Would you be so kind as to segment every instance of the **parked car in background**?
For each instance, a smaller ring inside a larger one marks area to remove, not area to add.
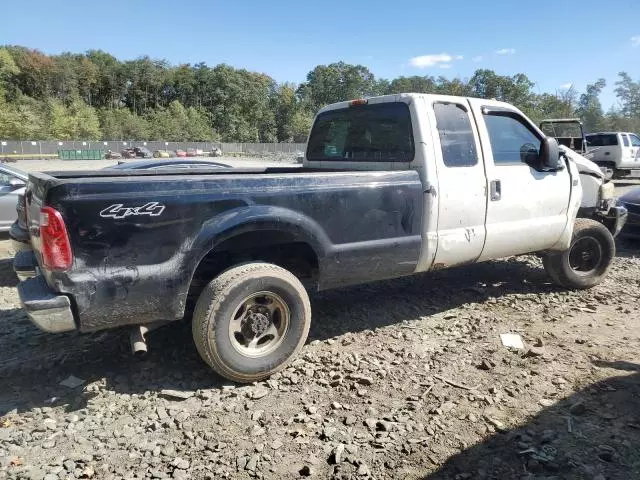
[[[191,157],[204,156],[204,152],[202,149],[192,148],[188,148],[186,153],[187,157]]]
[[[640,136],[634,133],[624,132],[599,132],[586,135],[587,148],[587,152],[586,156],[601,167],[611,168],[614,176],[621,176],[628,175],[633,170],[640,169]]]
[[[627,221],[621,232],[622,235],[630,237],[634,237],[640,239],[640,188],[635,188],[620,197],[617,202],[618,205],[626,208],[628,212]]]
[[[176,153],[176,157],[187,157],[187,152],[183,150],[179,149],[177,149],[175,153]]]
[[[157,150],[153,152],[153,157],[156,158],[171,158],[172,154],[173,153],[167,150]]]
[[[28,178],[28,174],[14,167],[11,167],[4,164],[0,164],[0,232],[6,232],[10,231],[12,225],[17,217],[17,206],[19,197],[24,193],[26,183]]]
[[[223,153],[221,149],[217,147],[212,147],[211,151],[210,152],[210,156],[214,157],[218,157],[223,155]]]
[[[111,150],[107,150],[107,151],[105,154],[105,159],[120,159],[122,158],[122,154]]]
[[[136,153],[132,148],[129,148],[121,150],[121,158],[136,158]]]

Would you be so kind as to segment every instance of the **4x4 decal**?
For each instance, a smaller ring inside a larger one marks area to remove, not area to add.
[[[142,215],[157,216],[161,215],[165,208],[165,206],[157,203],[158,202],[150,202],[141,206],[133,207],[126,207],[122,204],[117,204],[111,205],[100,212],[100,216],[106,218],[112,218],[119,219],[131,216],[138,216]]]

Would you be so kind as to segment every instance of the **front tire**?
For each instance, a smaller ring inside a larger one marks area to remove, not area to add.
[[[615,243],[613,237],[607,228],[599,222],[589,219],[576,219],[570,248],[563,252],[547,254],[543,258],[544,268],[555,283],[569,289],[586,289],[597,285],[603,281],[611,266],[615,253]]]
[[[248,383],[262,380],[285,367],[288,361],[300,351],[307,338],[311,319],[311,310],[308,295],[300,281],[291,272],[272,264],[255,262],[234,267],[224,272],[205,287],[196,304],[193,316],[192,332],[198,352],[208,365],[220,375],[235,382]]]

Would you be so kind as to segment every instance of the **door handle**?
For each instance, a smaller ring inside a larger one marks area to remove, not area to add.
[[[490,183],[490,197],[491,201],[497,201],[501,199],[501,181],[499,180],[492,180]]]

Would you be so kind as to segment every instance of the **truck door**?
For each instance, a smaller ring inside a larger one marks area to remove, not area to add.
[[[437,231],[437,245],[434,263],[435,268],[473,262],[480,256],[485,240],[486,190],[487,186],[485,172],[480,153],[480,145],[476,127],[471,116],[468,101],[463,98],[428,96],[426,101],[430,103],[427,109],[431,124],[437,127],[430,130],[434,147],[438,182],[437,195],[438,212]]]
[[[632,168],[635,159],[635,155],[633,151],[629,137],[629,135],[625,133],[621,133],[620,136],[622,140],[621,151],[621,162],[619,166],[622,168]]]
[[[629,138],[631,143],[632,151],[633,168],[640,168],[640,137],[635,134],[629,134]]]
[[[483,150],[489,193],[486,222],[486,242],[479,260],[483,260],[544,250],[559,241],[568,222],[574,219],[569,217],[569,204],[572,185],[568,168],[552,172],[538,171],[524,162],[529,156],[539,154],[543,134],[519,111],[481,99],[469,99],[477,123]]]

